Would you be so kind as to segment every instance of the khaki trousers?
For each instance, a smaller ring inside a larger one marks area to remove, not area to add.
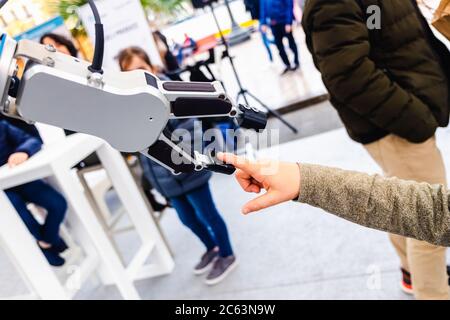
[[[414,144],[394,135],[389,135],[380,140],[365,146],[366,150],[382,169],[385,176],[390,177],[394,176],[402,179],[435,184],[446,184],[446,174],[442,156],[438,148],[434,137],[421,144]],[[390,239],[400,258],[402,267],[411,273],[414,294],[417,299],[449,299],[449,290],[446,266],[446,248],[437,246],[421,241],[391,234]]]

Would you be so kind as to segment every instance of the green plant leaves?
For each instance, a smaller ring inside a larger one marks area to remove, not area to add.
[[[188,0],[141,0],[141,4],[145,10],[149,10],[157,14],[169,15],[173,15],[182,10],[183,10],[183,4]],[[87,0],[49,0],[48,5],[54,12],[59,14],[66,20],[76,17],[76,8],[83,5],[87,3]]]

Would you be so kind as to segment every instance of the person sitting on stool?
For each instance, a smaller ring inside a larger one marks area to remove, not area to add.
[[[59,228],[65,216],[67,208],[67,203],[63,196],[42,180],[38,180],[5,190],[7,196],[25,224],[28,229],[37,241],[39,246],[50,264],[53,266],[61,266],[66,262],[59,254],[67,249],[67,245],[59,235]],[[11,168],[23,163],[40,150],[42,142],[21,130],[11,125],[4,120],[0,122],[0,165],[8,164]],[[45,209],[47,213],[45,221],[43,225],[39,224],[27,207],[27,203],[33,203]]]
[[[266,33],[268,28],[269,23],[281,58],[286,67],[282,74],[283,75],[290,71],[295,71],[300,67],[299,54],[296,42],[293,36],[293,26],[294,16],[293,12],[294,8],[293,0],[261,0],[261,12],[260,17],[261,31]],[[283,41],[285,37],[288,39],[290,48],[294,55],[294,64],[292,65],[286,52]]]

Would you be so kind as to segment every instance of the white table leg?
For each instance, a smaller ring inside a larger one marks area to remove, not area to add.
[[[9,253],[13,255],[13,257],[30,284],[40,298],[56,300],[59,299],[68,299],[67,293],[38,247],[34,238],[29,232],[4,192],[0,190],[0,235],[4,241],[8,248]]]
[[[79,187],[79,183],[74,179],[76,179],[67,168],[54,168],[54,175],[63,192],[74,211],[77,215],[93,242],[103,263],[109,270],[113,281],[117,286],[122,295],[126,299],[141,299],[131,279],[127,276],[126,271],[121,261],[97,219],[93,210],[90,206],[82,191]]]
[[[137,230],[138,233],[143,241],[154,241],[156,246],[158,257],[162,266],[166,273],[171,273],[175,265],[169,250],[165,244],[154,222],[151,218],[146,205],[136,184],[131,174],[120,153],[113,149],[110,145],[105,144],[96,151],[98,155],[113,184],[113,185]]]

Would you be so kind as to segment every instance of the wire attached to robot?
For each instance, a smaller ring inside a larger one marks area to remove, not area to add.
[[[104,30],[100,15],[96,6],[94,0],[88,0],[88,3],[91,9],[94,16],[95,24],[95,42],[94,55],[92,64],[88,69],[92,72],[103,74],[102,64],[103,66],[104,48]]]

